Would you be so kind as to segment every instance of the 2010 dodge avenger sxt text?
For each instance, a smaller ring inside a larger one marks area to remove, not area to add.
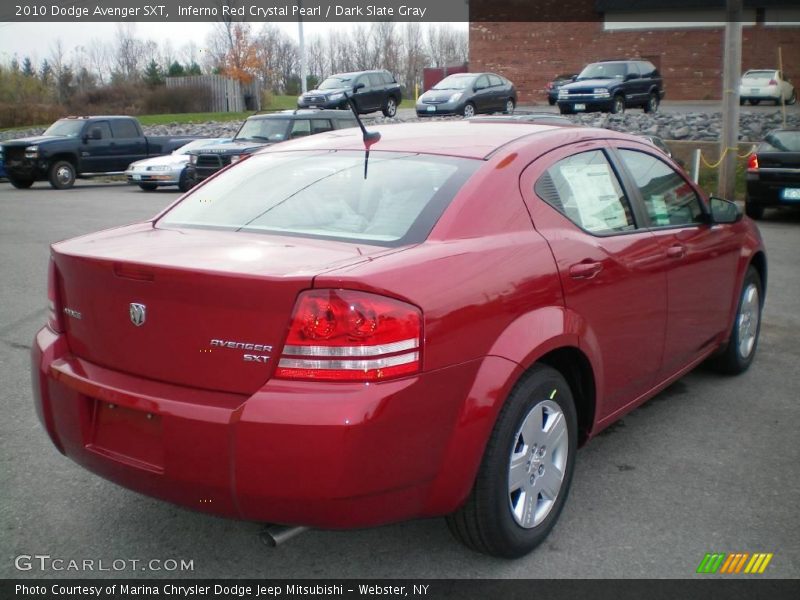
[[[53,244],[50,268],[48,325],[37,334],[32,353],[34,387],[38,414],[57,448],[90,471],[135,490],[202,511],[244,519],[329,528],[351,528],[446,514],[452,533],[473,549],[501,556],[521,556],[541,542],[556,522],[568,494],[577,447],[710,356],[721,370],[738,374],[750,365],[756,350],[766,278],[766,257],[758,230],[732,203],[707,197],[657,148],[635,137],[604,130],[523,123],[453,122],[387,126],[366,160],[361,134],[355,129],[326,133],[259,152],[205,182],[152,220]]]

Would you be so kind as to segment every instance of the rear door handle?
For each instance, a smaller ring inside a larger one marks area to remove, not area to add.
[[[680,244],[675,244],[668,248],[666,253],[668,258],[683,258],[686,254],[686,250],[684,246]]]
[[[569,274],[572,279],[591,279],[601,272],[603,265],[599,262],[582,262],[569,266]]]

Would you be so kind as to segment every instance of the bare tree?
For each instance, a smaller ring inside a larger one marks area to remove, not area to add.
[[[86,46],[86,54],[88,61],[90,70],[96,75],[98,82],[101,86],[110,81],[111,69],[111,51],[108,45],[102,41],[96,38],[92,38]]]

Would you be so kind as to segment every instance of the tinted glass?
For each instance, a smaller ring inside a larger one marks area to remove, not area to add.
[[[110,121],[112,134],[114,138],[120,138],[124,139],[129,138],[136,138],[141,136],[138,129],[133,121],[128,119],[119,119]]]
[[[557,162],[542,175],[535,185],[536,194],[582,229],[592,233],[605,234],[636,229],[629,203],[605,155],[600,150],[577,154]]]
[[[394,80],[391,74],[387,73],[382,73],[380,74],[385,84],[389,84],[394,83]]]
[[[376,73],[368,73],[369,82],[372,87],[382,87],[384,84],[383,78],[380,74]]]
[[[372,152],[369,159],[368,178],[364,179],[364,152],[311,152],[274,152],[255,155],[197,189],[167,213],[157,224],[161,227],[202,227],[360,241],[391,246],[423,241],[457,191],[482,161],[408,154]]]
[[[101,139],[109,139],[113,136],[108,122],[104,121],[100,121],[92,124],[90,128],[90,136],[92,132],[92,130],[99,129],[101,134]]]
[[[334,130],[330,120],[326,119],[312,119],[311,122],[311,132],[315,134],[318,133]]]
[[[309,120],[305,119],[296,120],[292,123],[292,127],[290,133],[290,138],[295,138],[310,135],[311,133],[311,124]]]
[[[667,164],[649,154],[628,150],[620,150],[623,160],[641,193],[649,219],[654,226],[679,226],[696,224],[702,221],[702,211],[699,199],[687,181]]]

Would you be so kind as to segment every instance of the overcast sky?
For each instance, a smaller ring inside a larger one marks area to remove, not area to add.
[[[68,55],[74,47],[87,44],[93,37],[108,42],[114,41],[118,23],[94,23],[90,22],[78,23],[67,22],[59,23],[0,23],[0,63],[6,64],[15,53],[21,61],[24,56],[31,56],[36,66],[50,54],[51,45],[60,38]],[[164,40],[170,39],[175,52],[192,40],[200,50],[204,47],[208,33],[214,27],[212,23],[143,23],[135,23],[137,37],[144,39],[152,39],[161,46]],[[354,25],[349,23],[304,22],[304,30],[306,38],[315,34],[323,34],[331,28],[339,29]],[[298,23],[275,23],[295,39],[298,35]],[[457,22],[450,24],[455,28],[466,31],[469,23]],[[262,23],[252,23],[253,31],[258,31]]]

